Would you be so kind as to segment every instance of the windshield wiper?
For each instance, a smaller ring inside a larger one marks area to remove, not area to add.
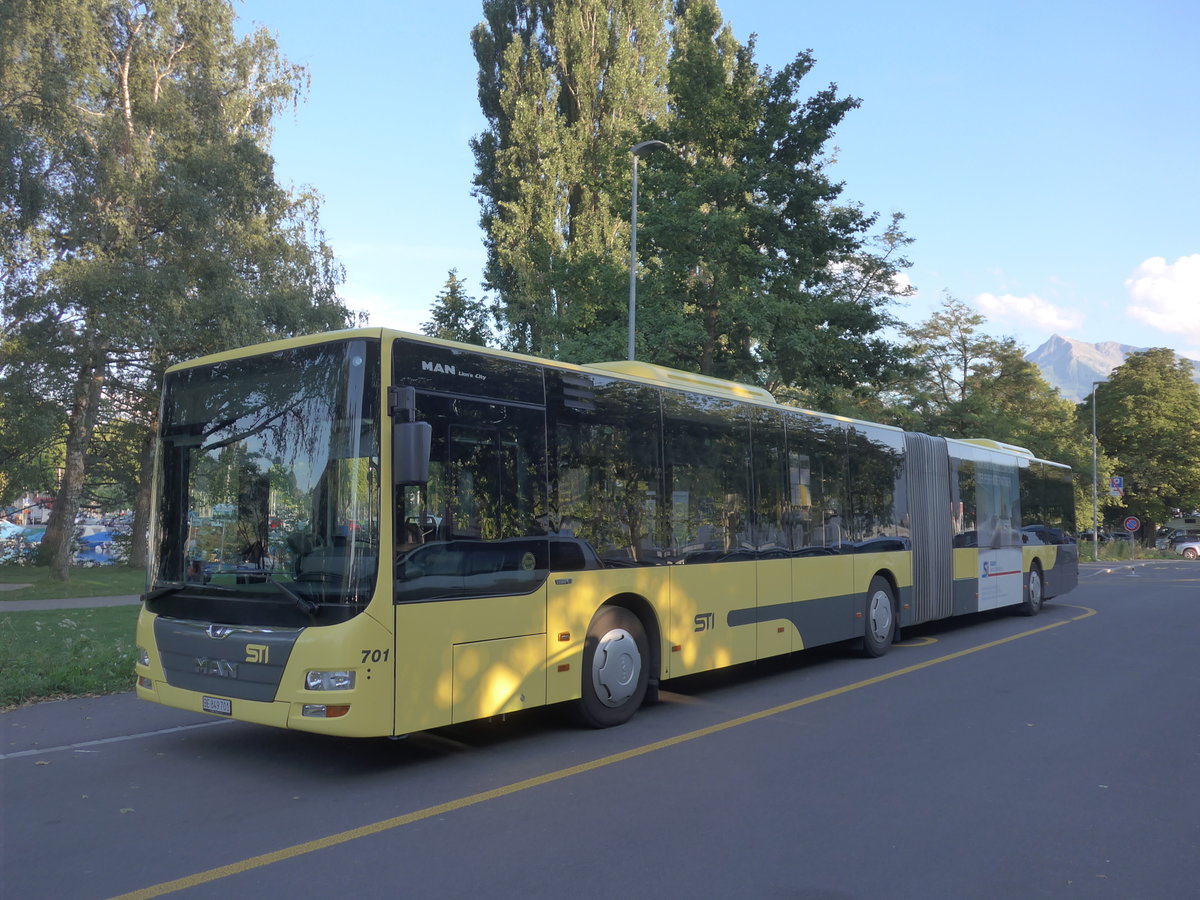
[[[272,578],[266,580],[282,593],[291,599],[302,612],[310,616],[315,615],[319,608],[319,604],[313,600],[303,597],[294,591],[284,583],[277,581]]]
[[[174,583],[152,589],[141,596],[142,602],[150,602],[161,598],[184,590],[187,585],[183,583]]]
[[[142,596],[143,602],[149,602],[193,588],[208,592],[236,593],[243,594],[244,592],[238,588],[218,584],[190,582],[172,582],[153,589]],[[285,584],[267,577],[266,581],[292,601],[305,615],[314,616],[320,608],[317,602],[301,596]]]

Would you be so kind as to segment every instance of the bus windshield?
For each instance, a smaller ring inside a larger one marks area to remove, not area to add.
[[[356,614],[371,600],[377,571],[380,508],[379,343],[354,340],[298,348],[175,371],[166,379],[160,437],[154,569],[147,601],[161,614],[241,624],[275,625],[330,624]]]

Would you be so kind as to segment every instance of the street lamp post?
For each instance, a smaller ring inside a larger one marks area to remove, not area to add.
[[[1096,386],[1108,382],[1104,381],[1092,381],[1092,387],[1091,409],[1092,413],[1092,445],[1093,467],[1093,527],[1092,531],[1093,543],[1093,558],[1098,560],[1098,492],[1096,414]]]
[[[635,355],[636,287],[637,245],[638,166],[639,158],[649,152],[659,149],[668,149],[668,144],[658,140],[648,140],[640,143],[632,147],[632,187],[630,263],[628,343],[628,361],[634,361]]]

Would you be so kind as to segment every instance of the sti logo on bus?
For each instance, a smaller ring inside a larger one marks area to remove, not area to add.
[[[714,628],[714,614],[711,612],[697,614],[694,618],[694,632],[702,632]]]
[[[269,646],[261,644],[247,644],[245,662],[255,664],[267,664],[269,661]]]

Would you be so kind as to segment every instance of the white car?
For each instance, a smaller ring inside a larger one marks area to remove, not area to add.
[[[1192,560],[1200,558],[1200,540],[1192,541],[1176,542],[1175,548],[1184,558]]]

